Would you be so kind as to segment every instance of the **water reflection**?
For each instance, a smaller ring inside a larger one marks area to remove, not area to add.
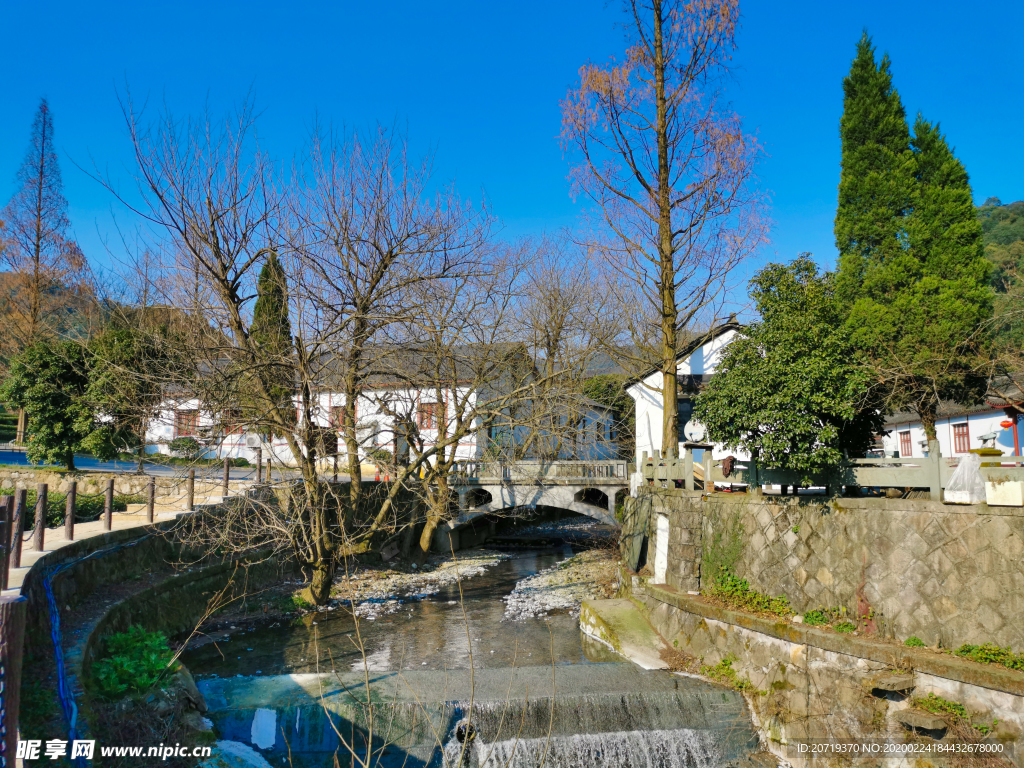
[[[524,551],[463,582],[461,604],[457,583],[426,599],[405,601],[397,612],[372,620],[362,619],[356,624],[347,608],[307,616],[291,626],[266,627],[231,635],[230,639],[186,652],[181,659],[195,674],[224,676],[362,670],[364,664],[373,672],[421,669],[449,669],[473,667],[516,667],[622,660],[601,646],[588,645],[585,653],[576,619],[564,613],[512,622],[502,620],[505,604],[500,598],[512,591],[518,581],[573,555],[569,548]]]

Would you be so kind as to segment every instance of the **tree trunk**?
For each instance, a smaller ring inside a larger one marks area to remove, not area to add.
[[[307,600],[317,606],[325,605],[330,600],[330,593],[336,569],[336,564],[333,558],[329,558],[314,564],[311,583],[304,590],[303,595]]]
[[[74,455],[73,451],[68,451],[66,459],[66,466],[67,470],[71,471],[75,471]]]
[[[655,54],[654,61],[658,171],[658,222],[660,270],[659,285],[661,304],[662,357],[663,419],[662,455],[667,458],[676,458],[678,453],[678,399],[676,366],[678,313],[675,294],[675,277],[671,211],[671,188],[665,70],[662,30],[663,21],[661,0],[655,0],[653,5]]]
[[[412,554],[413,562],[419,565],[423,563],[428,556],[434,534],[440,521],[438,516],[432,513],[428,513],[426,523],[422,532],[419,538],[419,544]]]
[[[937,439],[935,426],[937,418],[937,407],[933,404],[926,404],[919,408],[919,414],[926,437],[929,441]]]
[[[27,415],[24,409],[19,409],[17,414],[18,416],[15,442],[20,444],[25,442],[27,427]]]

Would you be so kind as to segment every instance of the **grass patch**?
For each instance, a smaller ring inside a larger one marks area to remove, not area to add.
[[[101,697],[112,701],[132,693],[146,692],[159,681],[173,659],[173,654],[163,633],[146,631],[140,626],[132,625],[126,633],[115,633],[105,639],[106,650],[104,656],[93,665],[93,676],[96,688]]]
[[[709,594],[730,606],[758,613],[765,613],[781,617],[790,615],[792,611],[787,598],[783,596],[773,597],[751,589],[747,580],[738,578],[727,568],[721,567],[717,578],[710,589]]]
[[[986,643],[979,645],[964,644],[954,651],[955,655],[985,664],[997,664],[1015,670],[1024,671],[1024,654],[1016,654],[1012,652],[1009,646],[1002,648],[992,643]]]
[[[856,626],[853,622],[847,621],[841,621],[832,628],[837,632],[843,634],[849,634],[856,630]]]
[[[916,636],[910,636],[904,641],[904,645],[908,647],[924,647],[925,643],[921,639]]]

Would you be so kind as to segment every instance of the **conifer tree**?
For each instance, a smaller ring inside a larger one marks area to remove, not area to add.
[[[292,341],[289,315],[287,277],[276,251],[270,251],[259,275],[257,286],[257,300],[254,308],[250,334],[259,352],[259,359],[256,365],[257,375],[263,377],[273,393],[273,403],[255,404],[261,413],[273,407],[281,407],[287,414],[294,411],[291,405],[293,386]]]
[[[53,323],[61,318],[61,304],[67,300],[63,289],[85,269],[85,258],[76,242],[68,236],[67,201],[63,195],[63,185],[53,138],[54,132],[53,116],[46,99],[41,99],[31,130],[30,145],[16,176],[17,189],[0,216],[5,222],[6,247],[0,249],[0,263],[8,269],[3,326],[0,330],[0,354],[15,355],[41,340],[54,335]],[[19,411],[17,441],[24,441],[27,424],[24,411]]]
[[[886,54],[876,66],[874,48],[866,30],[857,45],[857,55],[844,82],[844,110],[840,125],[841,143],[841,172],[835,230],[839,259],[838,292],[850,303],[864,290],[863,282],[873,271],[869,268],[903,256],[903,218],[909,206],[913,188],[913,159],[909,145],[909,132],[904,108],[898,93],[893,87],[889,60]],[[884,293],[887,289],[884,283],[878,288]]]
[[[840,254],[838,288],[849,309],[847,323],[856,354],[870,372],[879,404],[887,410],[911,410],[919,416],[928,438],[934,440],[937,411],[942,399],[972,405],[985,392],[985,327],[993,309],[980,227],[975,219],[967,173],[937,129],[918,117],[911,142],[902,105],[892,83],[887,56],[876,67],[869,37],[865,33],[858,45],[858,54],[844,83],[842,170],[835,233]]]

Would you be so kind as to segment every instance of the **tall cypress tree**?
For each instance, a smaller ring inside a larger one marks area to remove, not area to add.
[[[276,251],[271,251],[261,270],[257,285],[257,300],[254,308],[250,335],[258,350],[257,374],[272,394],[272,403],[256,403],[258,412],[263,413],[268,407],[279,406],[288,414],[295,412],[291,403],[294,384],[291,329],[289,316],[287,278]]]
[[[905,111],[898,93],[893,86],[889,60],[887,55],[876,65],[874,48],[865,30],[857,46],[857,53],[848,76],[844,80],[844,109],[840,124],[841,144],[841,172],[835,230],[839,259],[838,292],[850,303],[864,290],[864,280],[871,274],[871,267],[903,256],[903,218],[910,205],[913,187],[913,159],[909,146],[909,133]],[[883,285],[875,287],[884,292],[887,288]]]
[[[985,325],[993,310],[980,228],[975,219],[967,173],[937,129],[918,117],[912,142],[902,106],[893,85],[887,56],[876,67],[869,37],[865,33],[858,45],[858,53],[844,85],[842,172],[835,232],[840,253],[838,287],[849,309],[847,324],[859,359],[870,369],[878,402],[887,409],[908,409],[918,413],[929,439],[934,439],[937,410],[942,399],[971,405],[984,393]]]

